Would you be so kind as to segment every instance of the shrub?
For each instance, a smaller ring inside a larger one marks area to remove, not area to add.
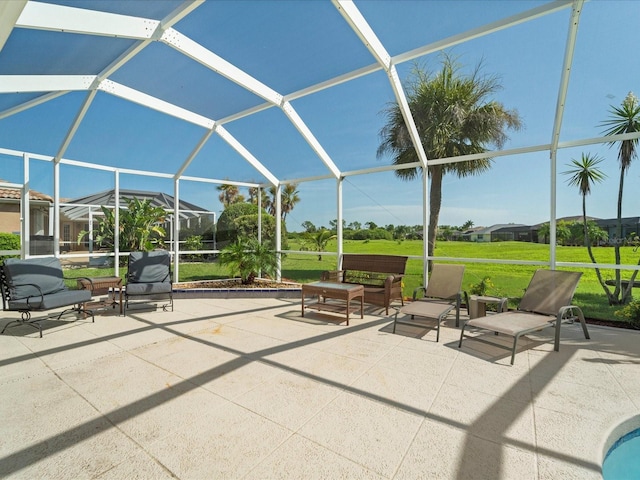
[[[274,278],[277,267],[277,256],[271,245],[267,244],[261,244],[253,239],[239,239],[235,242],[230,244],[221,251],[219,258],[220,264],[228,268],[232,276],[239,275],[243,284],[252,284],[260,271]]]
[[[257,205],[246,203],[237,203],[228,206],[220,216],[217,225],[217,241],[223,246],[234,242],[239,239],[250,238],[257,240],[258,232],[258,209]],[[275,243],[275,218],[262,209],[262,241]],[[286,229],[283,221],[282,223],[282,249],[288,248]]]
[[[15,234],[7,233],[0,233],[0,250],[20,250],[21,247],[20,242],[20,236]],[[19,255],[8,255],[6,256],[0,256],[0,263],[6,258],[19,257]]]
[[[469,284],[469,293],[472,295],[477,295],[482,296],[487,295],[490,289],[494,288],[494,284],[488,276],[482,279],[479,283],[475,284]]]
[[[240,217],[253,214],[257,215],[258,211],[257,205],[246,203],[236,203],[230,205],[223,211],[218,220],[216,229],[218,242],[223,243],[233,242],[237,237],[237,227],[235,223],[235,220]],[[263,210],[263,216],[268,216],[267,212]]]
[[[184,249],[187,251],[193,251],[202,250],[203,246],[202,237],[198,235],[193,235],[186,238],[184,244]],[[186,257],[192,260],[202,260],[202,255],[197,254],[193,254]]]
[[[634,300],[621,309],[614,312],[616,316],[621,317],[635,329],[640,329],[640,301]]]

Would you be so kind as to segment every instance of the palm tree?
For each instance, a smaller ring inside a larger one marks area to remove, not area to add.
[[[226,184],[222,184],[217,187],[217,190],[221,192],[218,198],[225,208],[232,204],[237,203],[244,201],[244,196],[240,195],[238,187],[234,185]]]
[[[269,197],[265,189],[256,187],[250,187],[248,191],[249,191],[249,203],[256,205],[258,204],[258,192],[260,192],[261,200],[261,207],[268,210],[271,204]]]
[[[573,168],[562,173],[570,176],[567,181],[568,185],[578,187],[580,193],[582,197],[583,230],[584,238],[584,244],[586,245],[590,259],[595,265],[597,262],[592,251],[592,240],[590,237],[586,211],[586,198],[591,192],[591,188],[593,184],[598,183],[604,180],[607,176],[597,167],[603,160],[603,158],[593,155],[582,153],[580,160],[572,159],[569,166]],[[595,269],[598,280],[606,294],[610,305],[615,299],[610,290],[603,279],[599,268]]]
[[[328,242],[337,236],[332,232],[323,228],[322,230],[314,232],[305,232],[304,236],[305,242],[304,248],[314,249],[313,251],[319,252],[323,252],[326,248]],[[318,260],[321,261],[322,259],[321,253],[318,253]]]
[[[442,69],[435,73],[423,71],[418,66],[414,67],[407,86],[407,99],[424,149],[429,160],[486,152],[491,145],[501,148],[507,140],[506,129],[520,129],[521,121],[517,111],[507,109],[500,103],[489,98],[501,88],[497,77],[481,75],[481,63],[468,75],[463,75],[458,64],[446,54],[442,61]],[[427,171],[430,178],[430,219],[428,229],[428,255],[434,255],[435,237],[442,197],[442,179],[447,172],[462,177],[478,174],[487,171],[493,163],[491,159],[478,160],[429,166]],[[390,153],[393,157],[393,164],[398,165],[420,161],[412,142],[400,108],[396,102],[386,108],[387,124],[380,130],[381,142],[377,154],[379,158]],[[411,180],[419,175],[415,168],[396,170],[396,175],[404,180]]]
[[[119,226],[118,231],[120,251],[148,251],[165,247],[164,240],[166,232],[163,226],[167,212],[162,207],[152,205],[149,199],[141,200],[135,197],[124,200],[127,207],[119,209]],[[94,239],[96,243],[113,251],[115,250],[115,235],[116,229],[115,210],[106,206],[101,206],[103,215],[94,234]],[[79,245],[90,232],[82,230],[79,234],[77,240]],[[126,264],[126,258],[121,258],[120,265]]]
[[[293,183],[289,184],[285,184],[281,191],[281,218],[284,222],[288,213],[292,211],[297,203],[300,201],[299,192],[297,188],[299,184]],[[271,186],[269,189],[269,195],[264,195],[262,201],[263,207],[267,210],[270,215],[275,216],[276,212],[276,194],[277,190],[275,186]]]
[[[274,249],[270,245],[259,243],[256,239],[246,238],[244,239],[239,239],[235,242],[225,247],[220,253],[219,260],[220,264],[228,267],[232,276],[239,275],[241,279],[241,284],[252,284],[257,276],[262,271],[274,278],[277,267],[277,256]]]
[[[612,107],[609,119],[604,121],[602,125],[607,128],[603,133],[608,136],[629,133],[640,132],[640,104],[637,97],[630,91],[623,101],[620,107]],[[620,166],[620,175],[617,208],[617,219],[616,234],[618,239],[622,239],[622,204],[624,184],[624,179],[632,161],[637,157],[638,138],[621,141],[618,153],[618,158]],[[627,303],[631,298],[631,289],[638,271],[634,271],[625,292],[620,296],[622,291],[621,272],[617,269],[615,273],[615,284],[614,296],[618,303]],[[617,242],[614,246],[615,262],[617,266],[621,263],[620,252],[620,246]],[[616,142],[609,142],[610,147]]]
[[[286,184],[282,190],[282,198],[281,207],[282,221],[286,220],[287,214],[291,212],[294,208],[296,204],[300,201],[299,192],[297,189],[298,185],[294,183]]]

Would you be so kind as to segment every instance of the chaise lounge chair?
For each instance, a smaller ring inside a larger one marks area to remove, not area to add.
[[[129,301],[137,299],[142,300],[146,303],[158,300],[168,299],[169,303],[163,304],[162,307],[165,312],[170,305],[173,312],[173,304],[171,274],[171,258],[169,252],[160,250],[149,252],[131,252],[129,256],[128,263],[127,283],[125,293],[124,316],[129,308]]]
[[[475,327],[514,337],[511,360],[513,366],[518,339],[523,335],[537,331],[550,326],[556,326],[554,350],[559,352],[560,334],[560,328],[562,321],[573,321],[577,318],[580,322],[586,339],[590,338],[582,310],[578,307],[571,304],[581,273],[540,269],[535,272],[516,311],[506,312],[470,320],[462,327],[459,345],[461,348],[466,326]]]
[[[403,306],[396,311],[393,328],[393,334],[396,329],[396,324],[406,324],[416,326],[424,326],[424,324],[413,321],[398,320],[398,313],[410,315],[412,319],[417,316],[436,320],[437,337],[435,342],[439,342],[440,323],[448,315],[451,310],[456,309],[456,326],[459,326],[459,317],[461,298],[461,290],[465,266],[463,265],[434,264],[427,286],[418,287],[413,294],[413,302]],[[421,290],[425,297],[418,300],[417,295]]]

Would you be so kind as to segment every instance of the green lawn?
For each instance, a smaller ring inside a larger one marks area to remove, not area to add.
[[[549,262],[549,245],[514,242],[474,243],[468,242],[439,242],[434,255],[442,257],[475,258]],[[511,298],[510,306],[515,307],[537,266],[520,266],[514,265],[465,262],[466,267],[463,288],[467,290],[488,276],[495,287],[488,293]],[[582,307],[587,317],[611,320],[620,320],[613,313],[620,307],[610,307],[593,269],[571,269],[583,272],[575,297],[575,303]],[[317,256],[288,255],[283,264],[283,276],[298,281],[304,282],[317,280],[323,270],[336,268],[336,256],[323,256],[322,261],[318,261]],[[401,242],[380,240],[370,241],[345,241],[343,249],[345,253],[378,253],[415,256],[422,256],[422,241],[405,241]],[[414,288],[422,284],[422,261],[410,259],[407,265],[404,289],[404,294],[410,296]],[[566,247],[558,246],[556,252],[557,260],[561,262],[591,263],[585,247]],[[603,263],[614,263],[613,249],[608,247],[594,248],[597,261]],[[634,252],[632,247],[622,247],[622,263],[636,265],[640,256],[640,252]],[[605,279],[614,279],[614,270],[603,270],[602,274]],[[336,247],[334,242],[327,247],[327,251],[335,251]],[[631,272],[623,272],[623,278],[628,278]],[[296,245],[291,241],[290,249],[295,249]]]
[[[467,242],[438,242],[435,255],[440,257],[477,258],[511,260],[538,261],[547,262],[549,258],[549,245],[520,242],[473,243]],[[465,290],[489,276],[495,287],[488,294],[510,297],[510,306],[516,306],[534,271],[540,267],[482,263],[467,261],[463,286]],[[600,319],[619,320],[613,313],[619,307],[610,307],[593,269],[571,269],[584,272],[575,295],[575,303],[583,308],[586,316]],[[304,283],[319,280],[322,271],[336,269],[336,255],[323,255],[320,261],[317,255],[289,254],[283,259],[282,278]],[[383,240],[361,241],[344,241],[344,253],[372,253],[417,256],[422,257],[422,241],[404,241],[400,242]],[[216,263],[194,263],[180,264],[180,281],[187,281],[228,278],[228,272]],[[407,265],[403,294],[410,296],[415,288],[422,284],[422,260],[410,259]],[[585,247],[561,247],[557,247],[557,261],[590,263]],[[113,275],[113,269],[75,269],[66,271],[65,276],[72,279],[83,276]],[[596,258],[601,263],[614,263],[613,248],[601,247],[594,250]],[[622,263],[636,265],[640,256],[640,252],[634,252],[632,247],[622,247]],[[614,270],[606,270],[601,272],[606,280],[614,277]],[[290,240],[290,249],[295,251],[299,247],[294,240]],[[337,250],[333,240],[327,247],[328,252]],[[631,273],[623,271],[623,278],[628,278]],[[69,285],[75,287],[75,280],[70,280]],[[121,276],[125,273],[126,269],[121,269]]]

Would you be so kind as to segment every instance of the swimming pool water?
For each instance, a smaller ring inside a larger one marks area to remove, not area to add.
[[[606,480],[623,480],[640,479],[640,429],[636,429],[620,438],[611,448],[607,454],[603,463],[603,478]]]

